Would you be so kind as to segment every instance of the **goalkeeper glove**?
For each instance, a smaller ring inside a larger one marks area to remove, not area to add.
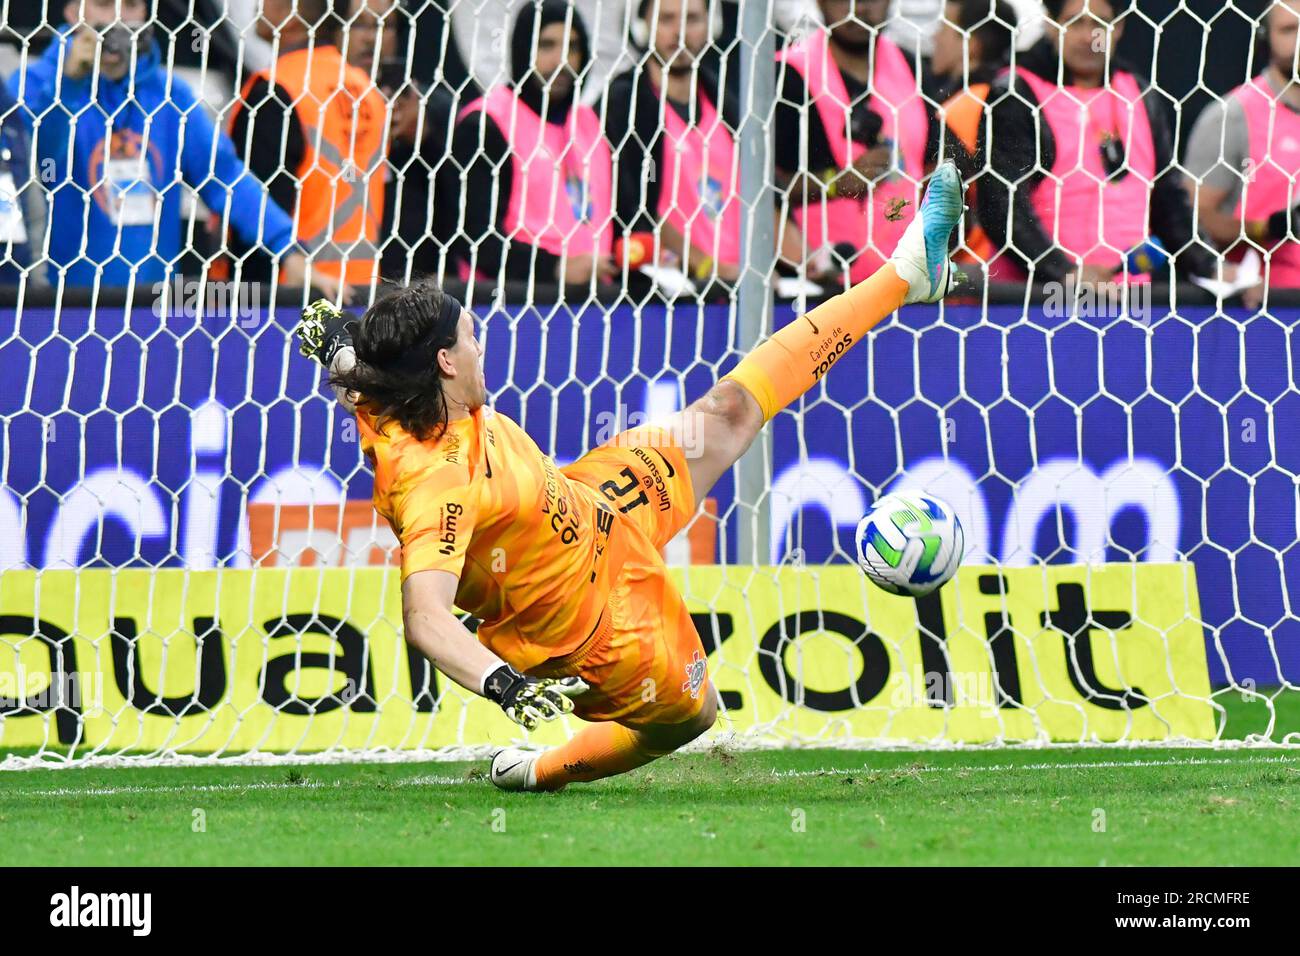
[[[316,359],[328,370],[336,353],[343,347],[351,347],[353,343],[353,322],[339,309],[327,300],[319,298],[303,310],[301,319],[294,332],[300,340],[299,351],[304,357]]]
[[[529,731],[535,729],[539,721],[550,721],[573,711],[574,705],[571,698],[587,691],[589,685],[575,677],[559,679],[529,677],[520,674],[506,663],[489,673],[483,683],[483,696],[499,705],[512,720]]]

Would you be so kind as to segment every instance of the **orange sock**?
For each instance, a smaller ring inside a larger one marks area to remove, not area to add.
[[[538,788],[542,790],[555,790],[569,783],[592,781],[624,772],[650,762],[665,754],[645,748],[636,732],[613,722],[600,722],[586,727],[567,743],[544,752],[538,760],[535,769]]]
[[[886,263],[869,278],[823,303],[778,331],[755,348],[725,378],[734,380],[756,399],[767,421],[815,385],[841,355],[865,336],[869,330],[901,306],[908,288],[907,282],[899,277],[892,264]]]

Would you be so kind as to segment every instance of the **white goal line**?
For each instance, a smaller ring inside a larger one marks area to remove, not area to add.
[[[916,774],[1097,769],[1173,766],[1181,767],[1207,765],[1242,764],[1297,764],[1296,772],[1300,772],[1300,756],[1280,755],[1244,757],[1239,759],[1222,758],[1201,758],[1146,760],[1141,759],[1081,762],[1062,761],[1015,764],[932,766],[903,765],[887,768],[877,768],[864,765],[853,768],[826,768],[810,770],[771,771],[774,777],[810,777],[867,773]]]
[[[246,783],[206,784],[186,784],[153,786],[135,785],[85,788],[65,787],[14,792],[15,796],[43,798],[164,794],[173,793],[237,792],[254,791],[343,789],[348,785],[341,781],[317,781],[305,779],[300,782],[278,781],[265,781]],[[423,775],[415,777],[383,782],[383,789],[425,786],[448,786],[476,782],[479,778],[464,776]],[[357,781],[357,783],[376,783],[373,781]]]
[[[1066,761],[1011,764],[948,766],[920,766],[908,765],[886,768],[875,768],[865,765],[852,768],[826,768],[807,770],[772,771],[770,775],[780,778],[803,778],[825,776],[842,776],[867,773],[915,774],[1139,768],[1167,766],[1176,767],[1234,764],[1300,764],[1300,755],[1259,756],[1235,759],[1224,757],[1213,758],[1193,757],[1179,759],[1072,762]],[[14,796],[46,798],[184,793],[343,789],[351,785],[340,780],[320,781],[305,779],[299,782],[279,781],[215,784],[188,784],[153,786],[135,785],[85,788],[65,787],[37,790],[24,790]],[[486,778],[467,775],[422,775],[383,782],[383,789],[433,786],[455,786],[479,782]],[[358,780],[356,784],[371,783]]]

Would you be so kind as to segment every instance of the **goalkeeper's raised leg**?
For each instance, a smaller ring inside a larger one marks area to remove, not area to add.
[[[637,445],[668,441],[675,449],[658,448],[665,456],[684,452],[691,491],[691,514],[721,476],[734,466],[772,416],[812,388],[839,357],[903,304],[940,301],[961,279],[948,256],[949,240],[964,210],[961,178],[953,163],[945,163],[933,174],[919,212],[902,237],[891,259],[868,279],[819,306],[764,341],[700,399],[654,428],[632,430],[610,444]],[[539,778],[547,790],[571,781],[595,779],[641,765],[681,746],[709,728],[714,721],[715,697],[711,689],[699,711],[686,722],[640,725],[622,741],[606,731],[585,731],[567,744],[535,757],[514,749],[498,754],[493,766],[493,780],[501,767],[515,767],[519,788],[537,788]],[[658,630],[673,662],[703,657],[699,638],[671,582],[666,583],[670,605],[646,610],[659,615]],[[600,468],[584,469],[584,462],[602,455],[599,449],[564,470],[575,477],[599,478]],[[682,526],[672,522],[654,535],[662,547]],[[656,476],[636,474],[643,482]]]
[[[703,436],[690,468],[698,501],[741,456],[766,422],[817,384],[843,354],[865,338],[869,331],[904,304],[938,301],[954,289],[962,277],[948,257],[949,239],[964,210],[960,174],[950,161],[936,169],[919,210],[889,260],[871,276],[785,326],[755,348],[705,396],[679,414],[675,427],[688,436]]]

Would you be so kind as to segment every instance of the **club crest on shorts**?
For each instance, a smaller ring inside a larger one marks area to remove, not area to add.
[[[692,659],[685,665],[685,671],[687,678],[682,685],[682,691],[688,692],[692,699],[698,698],[701,689],[707,679],[707,662],[698,649],[693,652]]]

